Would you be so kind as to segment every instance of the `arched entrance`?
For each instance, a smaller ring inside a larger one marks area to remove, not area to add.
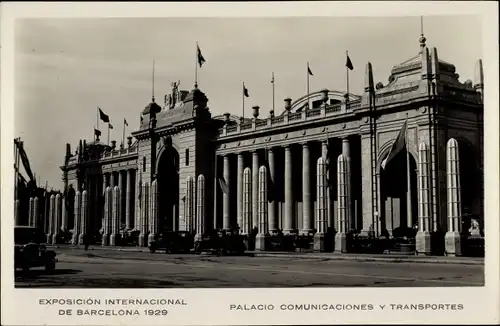
[[[165,147],[159,159],[157,171],[158,193],[159,191],[158,202],[158,216],[159,220],[158,224],[160,232],[178,229],[179,201],[179,154],[175,148],[171,146],[171,140],[166,142]]]
[[[482,182],[478,167],[479,166],[478,157],[472,144],[465,139],[458,137],[457,139],[459,146],[460,181],[461,191],[462,218],[464,231],[468,230],[471,225],[471,219],[482,220],[481,213],[481,198],[480,194],[481,190],[481,182]]]
[[[380,211],[382,223],[381,224],[381,230],[387,230],[391,235],[398,236],[395,232],[414,226],[418,221],[418,202],[417,173],[416,162],[412,154],[408,155],[411,187],[411,212],[412,214],[411,223],[408,223],[408,208],[407,163],[407,151],[404,149],[394,157],[383,169],[379,166],[380,176],[380,188],[381,204]],[[384,154],[381,158],[384,159],[388,154]]]

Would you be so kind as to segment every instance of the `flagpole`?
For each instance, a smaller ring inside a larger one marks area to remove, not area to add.
[[[310,92],[309,83],[309,73],[310,69],[309,66],[309,62],[307,62],[307,68],[306,72],[307,78],[307,100],[308,104],[307,109],[309,109],[310,105],[310,100],[309,96]]]
[[[274,113],[275,107],[275,86],[274,71],[272,74],[272,92],[273,100],[272,107]]]
[[[123,125],[123,130],[122,143],[124,149],[125,147],[125,141],[124,143],[125,135],[125,120],[124,118]]]
[[[108,132],[107,145],[109,146],[110,131],[109,122],[108,124]]]
[[[408,113],[406,113],[406,128],[405,133],[406,151],[407,165],[406,163],[407,173],[407,228],[411,228],[413,223],[412,212],[411,188],[410,167],[410,156],[409,152],[408,131]]]
[[[347,94],[349,94],[349,69],[346,64],[346,78],[347,90]],[[348,59],[348,52],[346,49],[346,56]],[[349,98],[348,96],[347,99]]]
[[[242,108],[243,110],[242,115],[243,121],[244,123],[245,111],[245,85],[243,81],[242,98]]]
[[[199,46],[197,41],[196,43],[196,49],[195,53],[196,51],[195,60],[195,87],[196,89],[198,84],[197,81],[197,76],[198,60],[198,48]]]
[[[96,120],[97,130],[99,130],[99,109],[97,106],[96,115]],[[94,138],[95,142],[97,139],[97,137],[94,130]]]

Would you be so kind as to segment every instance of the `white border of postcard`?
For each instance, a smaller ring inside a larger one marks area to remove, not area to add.
[[[347,2],[320,2],[194,3],[140,3],[134,2],[110,3],[104,2],[84,3],[4,2],[1,6],[1,151],[1,202],[2,280],[1,285],[2,325],[150,325],[281,324],[369,324],[378,323],[495,324],[499,322],[499,202],[498,191],[499,187],[498,74],[498,2],[396,2],[358,2]],[[483,18],[482,31],[477,31],[482,37],[485,86],[485,199],[486,233],[485,286],[474,288],[357,288],[309,289],[180,289],[103,290],[99,289],[63,290],[46,290],[13,289],[12,229],[13,225],[12,163],[13,113],[14,19],[24,17],[201,17],[328,16],[346,16],[459,15],[478,14]],[[105,298],[130,296],[146,298],[183,298],[188,305],[171,308],[167,317],[96,316],[92,317],[58,316],[58,307],[39,305],[39,298]],[[373,304],[376,309],[369,311],[316,311],[312,312],[268,311],[230,311],[229,305],[244,302],[248,304],[316,303]],[[383,310],[377,306],[394,303],[463,304],[463,310],[447,311],[403,311]]]

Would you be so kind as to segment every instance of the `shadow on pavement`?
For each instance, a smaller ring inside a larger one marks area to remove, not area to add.
[[[32,279],[40,276],[55,275],[60,275],[75,274],[83,272],[81,270],[71,269],[57,269],[53,271],[49,272],[48,272],[43,269],[31,269],[27,271],[17,270],[15,272],[15,278],[18,279]]]

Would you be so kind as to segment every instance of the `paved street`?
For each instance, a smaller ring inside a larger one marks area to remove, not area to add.
[[[163,253],[131,252],[99,250],[85,251],[78,249],[56,249],[59,261],[56,271],[49,274],[42,269],[33,269],[27,274],[16,272],[16,287],[48,287],[83,288],[87,287],[116,288],[223,287],[390,287],[447,286],[481,286],[484,282],[484,265],[437,264],[396,262],[366,262],[347,260],[301,259],[258,257],[224,257],[189,255],[167,255]]]

